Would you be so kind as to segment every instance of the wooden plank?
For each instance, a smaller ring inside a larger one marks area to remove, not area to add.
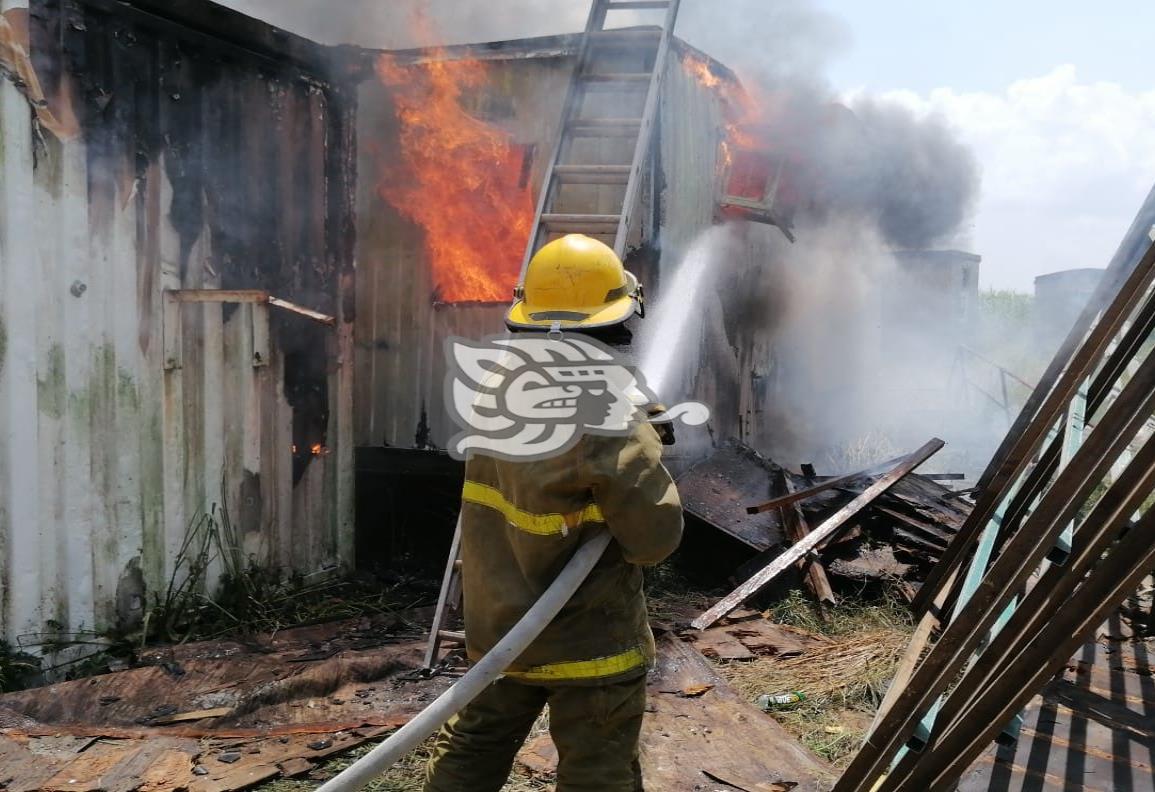
[[[42,789],[45,782],[55,774],[59,765],[42,756],[35,755],[26,747],[0,733],[0,788],[12,792],[29,792]]]
[[[896,669],[895,674],[877,711],[871,727],[871,733],[889,711],[908,683],[924,653],[934,632],[940,625],[939,615],[953,589],[958,576],[958,570],[954,570],[948,578],[933,602],[932,607],[922,616]],[[869,732],[866,739],[870,739]]]
[[[792,547],[693,622],[692,626],[698,629],[705,629],[734,609],[797,561],[807,556],[823,541],[832,535],[855,515],[902,478],[942,448],[946,444],[936,437],[905,459],[856,498],[833,515],[801,541]]]
[[[335,317],[299,305],[293,302],[272,296],[267,292],[262,290],[196,289],[174,289],[165,291],[166,298],[179,303],[235,303],[268,304],[329,326],[335,325],[336,321]]]
[[[800,745],[772,718],[741,697],[694,647],[668,635],[658,642],[657,668],[648,686],[648,706],[642,730],[641,761],[648,788],[662,790],[714,789],[708,775],[725,778],[739,788],[759,789],[758,784],[781,783],[783,788],[812,789],[826,788],[832,769]],[[705,693],[692,697],[680,695],[682,691],[706,689]]]
[[[155,725],[162,725],[217,718],[229,716],[233,711],[233,707],[219,707],[217,708],[205,709],[180,713],[154,721]]]
[[[821,562],[817,559],[803,560],[799,562],[799,567],[804,573],[804,578],[808,587],[819,602],[833,605],[837,602]],[[796,502],[780,509],[781,520],[785,534],[793,543],[801,542],[811,531],[800,507]],[[788,496],[795,492],[795,487],[791,478],[779,467],[773,474],[774,488]]]
[[[1083,640],[1118,606],[1148,573],[1155,560],[1155,550],[1148,539],[1155,528],[1155,512],[1148,512],[1140,524],[1129,532],[1105,561],[1091,572],[1083,589],[1055,610],[1054,617],[1014,661],[1004,667],[1003,684],[994,683],[987,688],[987,694],[970,709],[960,713],[960,717],[936,730],[936,742],[911,774],[914,789],[945,789],[950,780],[958,778],[965,769],[997,735],[1005,723],[1025,706],[1036,691],[1058,672]],[[964,677],[955,691],[968,695],[973,688]]]
[[[933,702],[950,685],[954,683],[1005,608],[1026,583],[1060,533],[1062,524],[1074,515],[1155,406],[1155,358],[1149,358],[1131,381],[1123,395],[1110,407],[1068,468],[1060,473],[1045,497],[1019,530],[1007,542],[969,604],[952,623],[916,672],[915,677],[875,732],[876,741],[866,743],[852,761],[836,788],[837,792],[849,792],[870,784],[887,768],[901,744],[907,740]],[[1012,633],[1005,628],[979,658],[979,665],[1000,656],[991,647]],[[1016,615],[1032,612],[1030,608],[1018,608]],[[996,733],[1007,722],[1006,718],[995,725]]]
[[[1003,630],[994,638],[967,673],[973,684],[965,696],[956,690],[949,706],[944,707],[943,719],[956,716],[968,706],[975,705],[988,688],[1007,673],[1006,668],[1025,646],[1035,646],[1042,631],[1052,629],[1056,619],[1065,618],[1087,596],[1079,586],[1086,575],[1109,563],[1119,564],[1127,555],[1111,545],[1131,514],[1155,487],[1155,441],[1149,441],[1135,458],[1135,462],[1103,497],[1085,520],[1077,553],[1065,567],[1051,566],[1045,571]],[[1132,525],[1131,533],[1141,530]]]
[[[861,471],[829,479],[811,487],[781,496],[756,506],[747,507],[746,514],[756,514],[783,507],[806,500],[816,495],[863,478],[871,477],[889,469],[899,462],[903,461],[904,457],[899,457],[881,463]]]
[[[261,290],[243,290],[211,289],[184,289],[166,290],[165,295],[181,303],[264,303],[270,300],[268,292]]]
[[[1123,261],[1113,263],[1092,300],[1077,321],[1006,437],[978,482],[979,495],[971,515],[939,563],[931,571],[912,607],[921,611],[934,597],[944,578],[963,562],[1010,486],[1020,477],[1049,430],[1060,417],[1079,385],[1092,370],[1155,278],[1155,245],[1151,245],[1135,266]],[[1096,314],[1103,313],[1092,328]]]
[[[336,322],[335,317],[309,309],[289,301],[274,297],[268,297],[268,303],[273,306],[312,320],[328,326],[335,326]]]

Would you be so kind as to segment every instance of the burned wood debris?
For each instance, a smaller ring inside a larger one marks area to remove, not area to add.
[[[761,456],[747,447],[733,442],[682,475],[677,482],[690,525],[722,532],[759,554],[735,571],[735,579],[746,579],[836,515],[877,484],[902,459],[888,461],[862,471],[836,477],[815,476],[812,465],[801,465],[803,472],[795,472]],[[808,588],[820,602],[834,600],[826,574],[853,580],[919,581],[935,565],[969,514],[969,503],[933,478],[909,472],[897,478],[848,518],[841,530],[819,541],[816,550],[798,562]]]
[[[447,677],[418,681],[424,641],[396,618],[355,619],[289,630],[252,641],[211,641],[155,650],[143,658],[143,667],[0,696],[0,789],[16,792],[89,789],[116,792],[183,789],[192,792],[229,792],[279,777],[296,777],[310,772],[320,761],[378,737],[404,724],[453,681]],[[429,616],[424,611],[408,615],[414,625]]]

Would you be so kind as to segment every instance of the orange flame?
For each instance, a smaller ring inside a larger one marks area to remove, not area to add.
[[[762,109],[736,80],[722,78],[714,67],[713,60],[692,51],[683,53],[683,65],[687,72],[704,87],[719,92],[724,103],[725,118],[724,133],[720,142],[718,167],[720,171],[728,171],[734,162],[735,150],[748,150],[758,147],[757,139],[746,128],[762,117]]]
[[[534,219],[533,191],[528,182],[524,148],[514,145],[507,133],[474,117],[461,105],[464,97],[484,91],[489,83],[489,68],[484,62],[467,60],[451,61],[435,50],[427,62],[405,66],[387,54],[377,60],[378,77],[390,90],[399,127],[400,156],[383,170],[379,191],[385,201],[424,230],[424,248],[433,276],[437,301],[508,301],[519,275],[521,261]]]
[[[722,80],[714,73],[708,60],[692,52],[687,51],[684,56],[683,63],[688,72],[700,83],[704,86],[711,89],[718,88],[722,85]]]
[[[775,177],[775,168],[772,142],[767,136],[777,105],[774,95],[751,94],[736,80],[722,78],[714,67],[713,61],[693,52],[683,54],[683,64],[689,74],[703,86],[720,93],[724,107],[723,133],[719,144],[718,171],[727,177],[723,189],[726,196],[745,198],[756,201],[762,200]]]

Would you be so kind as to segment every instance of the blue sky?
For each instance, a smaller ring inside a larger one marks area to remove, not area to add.
[[[1149,36],[1155,32],[1155,2],[1116,2],[1100,4],[1040,1],[947,3],[938,2],[817,0],[815,4],[837,19],[843,46],[833,50],[825,72],[837,92],[883,96],[946,120],[975,151],[983,173],[983,190],[965,246],[983,255],[982,285],[1031,292],[1034,276],[1059,269],[1104,266],[1155,178],[1155,69],[1151,65]]]
[[[1150,89],[1155,79],[1151,61],[1151,37],[1155,32],[1155,3],[1134,0],[1102,3],[1029,0],[975,0],[971,2],[917,2],[906,0],[817,0],[816,5],[840,21],[849,39],[847,49],[832,62],[828,76],[839,88],[865,87],[873,91],[903,89],[924,92],[946,85],[957,90],[998,90],[1017,79],[1044,74],[1059,64],[1074,63],[1083,81],[1112,81],[1132,90]]]

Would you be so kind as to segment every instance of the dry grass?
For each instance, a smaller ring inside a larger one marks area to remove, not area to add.
[[[901,603],[886,597],[875,601],[853,602],[846,600],[822,613],[800,592],[794,592],[770,608],[769,618],[810,632],[826,641],[822,648],[795,658],[762,657],[750,662],[718,663],[720,672],[746,699],[753,701],[763,693],[802,692],[806,700],[791,708],[771,711],[772,716],[812,752],[841,767],[857,749],[862,740],[910,636],[912,625],[907,611]]]
[[[900,449],[880,430],[871,430],[857,438],[829,450],[824,461],[829,473],[833,475],[846,474],[866,469],[884,460],[896,457],[904,452]]]
[[[891,630],[877,630],[829,642],[815,653],[782,660],[771,657],[764,657],[751,662],[730,663],[723,667],[723,672],[729,682],[740,692],[752,700],[762,693],[801,692],[809,702],[840,706],[857,705],[876,706],[881,699],[908,637],[905,633]]]

